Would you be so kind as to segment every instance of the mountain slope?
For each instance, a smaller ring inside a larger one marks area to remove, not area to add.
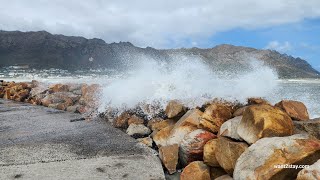
[[[149,57],[158,60],[169,60],[172,55],[180,54],[197,56],[201,58],[213,68],[217,70],[231,70],[235,71],[247,67],[251,59],[260,61],[276,70],[281,78],[319,78],[319,72],[314,69],[304,60],[269,50],[260,50],[252,48],[243,47],[228,45],[222,45],[207,49],[192,48],[188,49],[176,49],[158,50],[150,47],[144,48],[137,47],[128,42],[113,43],[109,44],[100,39],[87,39],[82,37],[78,37],[58,35],[53,35],[45,31],[33,32],[5,31],[0,31],[0,66],[25,65],[34,68],[56,68],[72,70],[90,68],[122,68],[124,61],[134,61],[142,56]]]

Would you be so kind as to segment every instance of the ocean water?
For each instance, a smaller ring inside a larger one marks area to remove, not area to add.
[[[99,111],[104,112],[108,107],[117,108],[123,110],[143,104],[156,104],[161,107],[164,108],[168,101],[173,99],[177,99],[181,101],[186,105],[190,107],[198,106],[214,98],[221,98],[227,100],[245,102],[248,97],[264,97],[272,103],[276,103],[283,99],[297,100],[305,103],[309,111],[311,118],[320,117],[320,80],[314,79],[297,79],[285,80],[279,79],[275,71],[255,60],[251,60],[249,69],[242,71],[223,71],[215,72],[204,62],[198,59],[187,57],[179,57],[179,59],[171,62],[160,62],[148,59],[140,59],[137,61],[126,70],[119,71],[113,70],[93,70],[69,72],[65,70],[53,69],[44,70],[22,69],[18,67],[8,67],[0,70],[0,79],[11,81],[30,81],[34,79],[46,83],[97,83],[104,87],[100,96],[100,104]]]

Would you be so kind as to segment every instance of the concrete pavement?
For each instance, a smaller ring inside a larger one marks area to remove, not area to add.
[[[0,179],[144,179],[165,179],[160,161],[149,148],[137,144],[136,140],[119,130],[114,128],[108,123],[101,119],[97,119],[90,121],[80,120],[80,115],[43,107],[3,100],[1,98],[0,103]]]

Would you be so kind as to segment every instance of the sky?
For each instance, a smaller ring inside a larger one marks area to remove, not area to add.
[[[320,0],[222,0],[123,0],[30,0],[26,1],[20,0],[0,0],[0,30],[7,30],[34,31],[44,30],[54,34],[60,34],[78,36],[83,36],[87,38],[101,38],[108,43],[121,41],[130,42],[137,46],[144,47],[149,46],[162,49],[171,48],[191,47],[210,48],[220,44],[229,44],[252,47],[260,49],[271,49],[297,57],[305,59],[316,69],[320,71]]]

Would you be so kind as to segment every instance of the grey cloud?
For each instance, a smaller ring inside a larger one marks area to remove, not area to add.
[[[152,46],[160,48],[183,46],[187,40],[191,42],[189,45],[204,41],[209,37],[216,33],[234,28],[247,28],[252,29],[288,23],[297,22],[305,18],[312,18],[320,16],[320,0],[314,0],[303,1],[299,0],[271,0],[267,1],[261,0],[244,0],[240,1],[230,0],[219,1],[215,0],[200,0],[196,1],[190,0],[177,0],[173,1],[167,0],[126,0],[93,0],[89,1],[81,0],[76,1],[74,0],[30,0],[26,1],[18,0],[0,0],[0,29],[9,30],[20,30],[24,31],[37,30],[46,30],[53,33],[84,36],[88,38],[98,37],[103,39],[107,42],[129,41],[140,46]]]

